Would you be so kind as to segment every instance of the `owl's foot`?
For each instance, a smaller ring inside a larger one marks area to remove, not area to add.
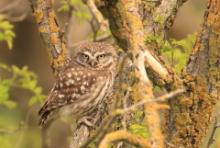
[[[86,116],[78,120],[77,125],[85,124],[87,126],[93,128],[95,127],[93,118],[90,116]]]

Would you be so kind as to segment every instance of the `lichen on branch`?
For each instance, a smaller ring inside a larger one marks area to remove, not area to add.
[[[66,47],[66,43],[62,40],[62,38],[59,26],[57,22],[56,16],[52,6],[52,1],[50,0],[31,0],[32,8],[35,19],[38,25],[38,29],[46,46],[50,59],[51,67],[55,73],[56,74],[65,64],[65,62],[68,62],[68,56],[67,58],[68,52]]]

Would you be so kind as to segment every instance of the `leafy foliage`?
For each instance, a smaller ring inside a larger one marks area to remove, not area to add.
[[[172,39],[166,40],[164,41],[161,37],[157,36],[153,36],[147,37],[146,42],[147,43],[152,43],[152,42],[158,45],[159,45],[159,54],[163,55],[171,64],[174,68],[177,73],[181,72],[181,71],[185,66],[191,50],[195,41],[195,34],[191,34],[187,36],[187,37],[180,40]]]
[[[89,13],[87,8],[81,0],[61,0],[60,3],[61,3],[61,7],[58,10],[58,11],[65,12],[71,11],[71,9],[74,11],[69,13],[73,13],[74,16],[82,20],[89,20],[91,17]]]
[[[37,103],[41,103],[44,96],[42,93],[42,88],[37,85],[37,78],[35,74],[33,72],[29,71],[27,67],[19,68],[16,66],[8,66],[5,64],[0,63],[0,71],[1,71],[7,75],[11,75],[9,77],[2,79],[0,79],[0,104],[1,104],[9,108],[14,108],[16,105],[16,103],[10,99],[10,91],[12,87],[21,88],[30,91],[33,95],[29,101],[29,105],[32,105]]]
[[[13,31],[12,32],[13,26],[9,21],[8,23],[7,19],[6,21],[3,15],[0,15],[0,41],[6,41],[9,49],[13,48],[12,47],[13,37],[14,39],[15,35]]]
[[[0,118],[0,143],[1,147],[7,148],[18,147],[23,147],[22,144],[22,137],[29,138],[35,138],[32,142],[37,140],[39,144],[39,138],[35,136],[39,136],[35,130],[33,135],[32,133],[34,129],[28,130],[30,131],[26,132],[24,126],[27,126],[27,119],[30,113],[27,113],[26,117],[24,123],[23,120],[19,115],[21,112],[21,108],[16,108],[17,104],[18,103],[12,100],[10,93],[11,95],[12,89],[21,89],[31,93],[32,94],[28,104],[29,104],[29,110],[31,109],[32,105],[41,103],[44,97],[45,97],[42,93],[42,89],[41,87],[37,85],[37,78],[35,74],[29,70],[26,66],[21,68],[18,67],[13,65],[14,66],[9,66],[5,64],[1,63],[0,64],[0,71],[1,75],[0,80]],[[4,109],[5,107],[9,109],[9,110]],[[15,143],[10,142],[15,140]],[[40,147],[38,146],[40,145],[36,146],[34,147]]]

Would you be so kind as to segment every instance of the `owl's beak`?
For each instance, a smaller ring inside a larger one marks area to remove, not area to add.
[[[98,62],[95,60],[90,60],[89,64],[93,67],[97,66]]]

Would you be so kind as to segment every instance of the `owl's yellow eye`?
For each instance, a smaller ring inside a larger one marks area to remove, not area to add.
[[[90,57],[86,54],[82,54],[82,58],[88,60],[89,58]]]
[[[96,59],[100,60],[100,59],[105,57],[105,55],[103,54],[96,57],[98,58]]]
[[[89,56],[85,54],[83,54],[84,58],[89,58]]]

